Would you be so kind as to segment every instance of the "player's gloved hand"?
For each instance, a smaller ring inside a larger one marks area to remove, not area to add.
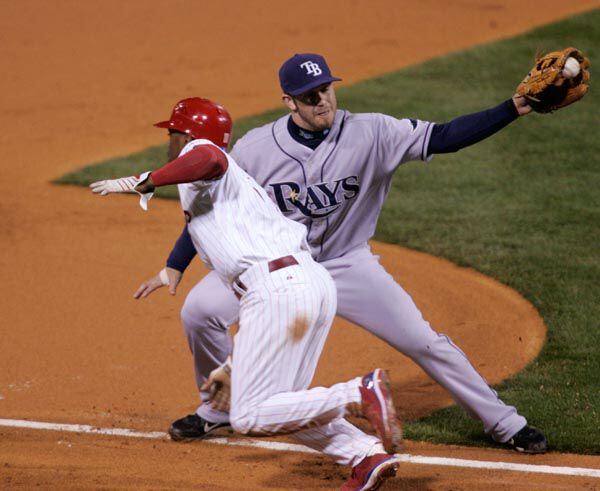
[[[171,295],[175,295],[177,287],[181,280],[183,273],[175,269],[168,267],[166,267],[152,278],[146,281],[138,288],[134,294],[135,299],[145,298],[151,294],[155,290],[164,286],[168,286],[168,290]]]
[[[138,176],[130,176],[116,179],[97,181],[89,185],[93,193],[103,196],[112,193],[136,193],[140,195],[140,206],[146,211],[148,207],[148,201],[153,197],[153,192],[146,192],[142,193],[135,189],[139,185],[148,179],[150,172],[148,171]]]
[[[208,391],[210,395],[210,405],[216,410],[224,412],[229,412],[230,408],[231,394],[231,369],[232,371],[231,357],[228,357],[224,364],[212,371],[208,378],[202,386],[200,391]]]
[[[516,93],[527,98],[529,104],[534,111],[541,113],[549,113],[579,101],[588,92],[590,80],[590,61],[578,48],[569,47],[559,51],[554,51],[542,56],[538,56],[534,65],[524,79],[517,87]]]

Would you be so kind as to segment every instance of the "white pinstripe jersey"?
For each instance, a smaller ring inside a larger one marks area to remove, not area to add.
[[[227,284],[231,284],[239,275],[258,262],[270,260],[309,249],[306,239],[306,227],[292,220],[285,218],[263,189],[244,171],[238,166],[234,159],[225,153],[228,161],[228,169],[220,179],[182,184],[178,185],[180,199],[188,225],[188,229],[196,250],[207,266],[215,271]],[[180,156],[200,145],[214,145],[211,141],[199,139],[188,143],[181,151]]]

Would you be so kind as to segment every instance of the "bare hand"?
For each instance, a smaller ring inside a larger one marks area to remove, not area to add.
[[[529,104],[526,97],[516,94],[514,94],[512,98],[514,104],[520,117],[521,116],[528,114],[532,111],[532,107]]]
[[[211,372],[208,378],[202,386],[200,390],[203,391],[208,391],[210,395],[209,401],[211,406],[218,411],[228,412],[230,410],[231,394],[231,362],[229,357],[225,363]]]
[[[168,283],[166,284],[162,280],[160,273],[145,282],[138,288],[134,294],[135,299],[145,298],[151,294],[154,291],[164,286],[168,286],[168,290],[171,295],[175,295],[177,287],[180,282],[183,275],[179,270],[167,267],[163,270],[166,272]]]

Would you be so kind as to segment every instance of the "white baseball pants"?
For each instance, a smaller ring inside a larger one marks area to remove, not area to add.
[[[313,261],[309,253],[299,253],[294,255],[298,263],[269,273],[267,263],[255,265],[239,277],[245,288],[240,304],[239,330],[234,339],[230,422],[235,431],[252,435],[268,435],[292,433],[298,441],[334,457],[339,463],[356,465],[379,440],[361,432],[343,419],[349,404],[360,402],[359,378],[327,388],[321,387],[308,389],[336,311],[337,303],[335,285],[326,269]]]

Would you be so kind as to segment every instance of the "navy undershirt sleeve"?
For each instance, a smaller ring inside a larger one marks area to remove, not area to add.
[[[427,155],[454,152],[478,142],[492,135],[519,117],[514,102],[510,99],[495,107],[484,111],[458,117],[447,123],[434,125],[430,138]]]
[[[196,254],[196,250],[194,246],[186,224],[180,236],[176,242],[166,262],[166,266],[177,270],[183,273],[190,263]]]

